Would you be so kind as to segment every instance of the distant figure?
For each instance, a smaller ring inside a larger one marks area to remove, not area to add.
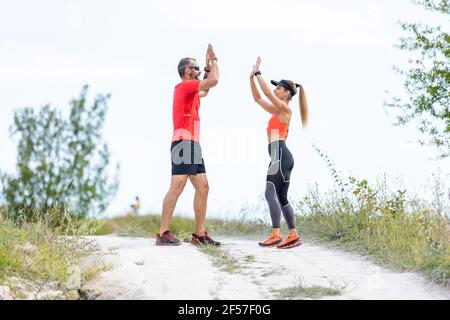
[[[260,66],[261,60],[259,56],[250,75],[250,82],[251,90],[254,100],[258,104],[266,111],[271,114],[267,129],[268,143],[268,149],[271,160],[268,170],[266,180],[266,187],[265,196],[268,203],[273,229],[271,235],[264,241],[258,244],[263,247],[276,247],[280,249],[287,249],[299,246],[302,243],[296,229],[295,216],[293,209],[288,200],[288,190],[290,182],[290,177],[294,164],[294,159],[286,144],[292,112],[288,104],[297,93],[299,94],[301,120],[304,128],[306,126],[308,117],[308,106],[305,94],[302,86],[290,80],[272,81],[270,82],[277,87],[272,91],[261,75]],[[289,235],[283,240],[280,230],[280,223],[282,213],[289,228]],[[259,92],[255,82],[258,82],[262,92],[268,100],[264,99]]]
[[[132,204],[131,207],[133,209],[133,213],[134,215],[138,215],[138,212],[140,208],[140,200],[138,196],[136,196],[135,199],[135,203]]]

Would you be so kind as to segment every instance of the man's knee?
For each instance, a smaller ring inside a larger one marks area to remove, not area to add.
[[[171,187],[169,192],[173,195],[175,196],[179,196],[183,191],[186,184],[186,181],[176,181],[172,183]]]
[[[205,196],[207,196],[209,192],[209,185],[206,181],[205,183],[202,183],[197,186],[196,191],[202,195]]]

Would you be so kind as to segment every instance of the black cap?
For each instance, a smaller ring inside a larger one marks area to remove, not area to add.
[[[271,83],[276,86],[280,85],[281,86],[285,88],[285,89],[289,91],[292,97],[296,94],[296,92],[295,88],[296,88],[301,86],[299,84],[295,84],[294,83],[295,87],[294,89],[291,85],[289,81],[285,80],[281,79],[283,80],[277,81],[271,80]]]

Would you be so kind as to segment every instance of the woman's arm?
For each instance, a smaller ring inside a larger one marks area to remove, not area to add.
[[[254,75],[253,70],[250,75],[250,86],[254,101],[259,104],[262,108],[271,114],[275,113],[274,107],[272,104],[262,98],[259,92],[254,79]]]
[[[264,95],[269,99],[272,104],[274,111],[273,113],[282,111],[285,112],[289,112],[289,108],[287,104],[276,96],[263,78],[259,69],[260,64],[262,60],[259,56],[256,63],[253,68],[253,72],[255,73],[259,72],[256,76],[257,79],[261,89]]]

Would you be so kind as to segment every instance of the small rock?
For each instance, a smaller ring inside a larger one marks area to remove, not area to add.
[[[59,300],[63,295],[61,291],[51,290],[47,290],[45,291],[39,292],[39,293],[34,295],[33,300],[35,299],[40,300]]]
[[[94,284],[89,283],[84,285],[80,288],[79,295],[80,293],[80,299],[85,300],[95,300],[100,299],[101,293],[100,291],[95,284],[95,282],[92,283]]]
[[[80,291],[80,300],[112,300],[119,299],[122,295],[128,291],[127,289],[114,281],[110,281],[101,279],[97,279],[85,284],[81,287]]]
[[[70,290],[72,291],[69,291],[65,294],[65,298],[68,300],[80,300],[80,295],[78,291],[76,290]]]
[[[12,300],[14,299],[11,292],[10,288],[7,286],[0,286],[0,300]]]
[[[143,266],[144,264],[144,260],[137,260],[139,261],[135,261],[135,264],[139,266]]]
[[[29,254],[30,254],[36,251],[38,248],[34,245],[28,242],[22,246],[21,249],[24,253]]]

